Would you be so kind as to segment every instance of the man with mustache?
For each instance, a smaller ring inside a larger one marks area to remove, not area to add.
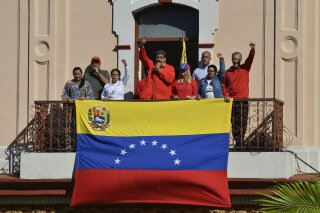
[[[255,52],[255,44],[253,43],[248,44],[251,48],[249,55],[246,60],[244,64],[241,64],[242,56],[241,52],[236,52],[232,54],[232,65],[225,73],[224,78],[222,84],[222,91],[226,102],[230,102],[230,98],[241,99],[247,99],[249,96],[249,73],[254,58]],[[244,136],[246,132],[247,127],[248,113],[248,101],[238,101],[233,104],[232,118],[233,122],[232,131],[235,142],[235,148],[240,148],[244,146]]]
[[[146,81],[144,85],[144,90],[151,91],[143,94],[146,94],[140,99],[170,99],[172,91],[172,84],[175,79],[175,72],[173,66],[166,63],[166,52],[162,50],[156,51],[156,63],[154,64],[152,60],[150,60],[146,53],[145,46],[146,40],[145,38],[140,42],[139,58],[142,62],[144,66],[147,71],[147,77]]]

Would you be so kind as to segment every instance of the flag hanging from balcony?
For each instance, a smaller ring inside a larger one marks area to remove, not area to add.
[[[230,202],[227,179],[227,166],[229,142],[231,110],[232,103],[226,103],[221,99],[204,99],[198,100],[147,102],[101,101],[76,101],[76,128],[77,134],[76,159],[74,175],[75,181],[71,204],[72,206],[95,204],[134,203],[159,203],[186,204],[206,206],[229,207]]]

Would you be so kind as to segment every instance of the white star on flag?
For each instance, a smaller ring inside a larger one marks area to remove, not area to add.
[[[178,158],[174,161],[175,165],[180,165],[181,160],[179,160]]]
[[[121,161],[118,157],[116,160],[115,158],[115,164],[120,164],[120,160]]]
[[[135,148],[135,144],[130,144],[129,147],[130,149],[134,149]]]
[[[168,144],[162,144],[161,148],[165,150],[167,147],[168,149],[167,145]]]
[[[146,141],[142,140],[143,141],[140,141],[141,146],[145,146],[146,145]]]
[[[120,151],[122,152],[120,154],[124,156],[126,154],[127,154],[126,150],[124,149]]]
[[[174,155],[176,155],[176,150],[172,150],[168,153],[173,156]]]
[[[157,142],[158,143],[155,139],[152,143],[152,146],[157,146]]]

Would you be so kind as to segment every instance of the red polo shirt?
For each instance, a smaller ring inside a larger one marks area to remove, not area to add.
[[[181,99],[186,99],[187,96],[197,96],[198,92],[198,88],[196,80],[192,79],[191,80],[190,84],[184,81],[184,82],[179,84],[177,79],[173,84],[172,96],[178,96],[180,100]]]
[[[139,54],[139,58],[142,62],[144,66],[147,70],[149,79],[151,79],[151,83],[153,90],[152,97],[149,98],[152,99],[170,99],[171,97],[172,88],[171,84],[172,84],[175,78],[175,74],[173,66],[172,66],[168,64],[164,64],[161,68],[161,72],[159,73],[154,71],[156,67],[153,62],[153,61],[149,59],[147,55],[144,47],[140,49]]]
[[[225,73],[224,78],[222,84],[222,90],[224,97],[239,98],[248,98],[249,96],[249,73],[254,57],[255,53],[255,49],[252,49],[249,54],[244,64],[241,64],[239,68],[234,68],[232,67],[228,69]]]

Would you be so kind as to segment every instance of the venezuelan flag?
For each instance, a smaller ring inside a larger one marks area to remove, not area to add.
[[[74,174],[75,182],[71,205],[103,204],[112,203],[165,203],[223,207],[230,207],[230,202],[227,177],[227,167],[229,144],[231,109],[233,103],[226,103],[221,99],[205,99],[201,100],[173,101],[149,102],[101,101],[76,101],[76,129],[77,133],[76,140],[77,144],[75,170]]]
[[[187,63],[187,59],[186,46],[185,39],[183,36],[182,41],[182,51],[181,55],[180,64],[182,64]]]

